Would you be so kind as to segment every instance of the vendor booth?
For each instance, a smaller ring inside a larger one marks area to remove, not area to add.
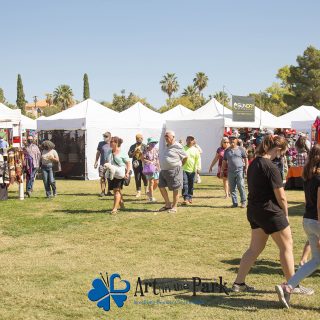
[[[118,118],[118,113],[90,99],[88,99],[66,110],[51,116],[37,120],[37,128],[40,133],[41,140],[50,139],[55,145],[60,159],[62,170],[59,174],[65,177],[79,177],[87,179],[98,179],[98,173],[94,166],[95,157],[97,149],[98,142],[102,140],[102,133],[110,130]]]
[[[197,143],[203,149],[202,158],[202,173],[208,173],[209,166],[216,153],[217,148],[220,146],[220,141],[224,134],[226,129],[235,128],[242,128],[246,129],[255,128],[268,128],[272,129],[277,128],[288,128],[290,124],[286,121],[281,121],[276,117],[266,113],[255,106],[255,116],[254,121],[241,122],[237,121],[233,121],[231,110],[221,105],[216,99],[212,99],[205,105],[191,114],[184,117],[179,120],[170,120],[166,121],[166,129],[175,131],[177,140],[182,140],[184,144],[186,136],[191,135],[195,136]],[[162,146],[164,143],[163,138],[161,142]]]

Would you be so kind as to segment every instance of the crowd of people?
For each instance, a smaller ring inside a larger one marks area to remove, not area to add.
[[[263,135],[243,141],[235,131],[224,135],[208,169],[210,173],[218,163],[217,177],[223,181],[223,188],[226,200],[231,197],[231,208],[239,207],[237,188],[240,196],[240,208],[247,208],[247,219],[251,228],[251,239],[249,247],[242,257],[237,275],[232,287],[233,292],[253,291],[254,288],[246,284],[245,280],[252,266],[265,247],[270,236],[279,249],[280,261],[286,282],[275,287],[279,300],[288,309],[291,293],[313,294],[313,290],[300,285],[301,281],[316,270],[320,264],[320,145],[316,144],[312,147],[306,136],[301,133],[295,140],[269,131]],[[122,139],[106,131],[103,135],[103,140],[98,143],[94,166],[98,170],[100,179],[100,196],[113,196],[113,206],[110,212],[113,216],[120,210],[125,208],[122,190],[124,185],[128,185],[133,171],[137,198],[142,197],[144,191],[148,202],[152,203],[156,202],[154,191],[158,186],[165,204],[157,211],[162,212],[177,213],[180,195],[183,197],[182,205],[193,205],[194,182],[200,180],[199,174],[201,170],[201,148],[197,145],[195,137],[191,135],[187,136],[185,145],[177,141],[173,131],[167,130],[164,135],[165,146],[159,151],[157,139],[149,136],[145,144],[143,134],[137,134],[135,143],[127,150],[122,149]],[[293,240],[289,222],[287,201],[284,186],[285,171],[291,166],[303,166],[303,179],[305,198],[305,211],[303,219],[303,226],[308,238],[301,260],[300,267],[295,273],[293,253]],[[34,138],[30,134],[24,142],[25,159],[28,163],[26,194],[29,198],[32,194],[34,180],[40,167],[47,199],[57,196],[57,189],[53,172],[59,171],[59,156],[52,141],[44,141],[39,148],[34,142]],[[0,147],[6,147],[3,138],[0,142]],[[247,178],[248,196],[246,195],[245,178]],[[312,259],[308,261],[308,251],[311,251]]]
[[[192,204],[194,184],[196,176],[200,173],[201,167],[201,157],[199,147],[195,147],[196,143],[194,136],[188,136],[186,140],[186,145],[182,146],[175,138],[175,133],[172,131],[166,131],[164,138],[166,143],[164,148],[160,153],[157,147],[158,142],[154,137],[149,137],[146,144],[143,143],[144,138],[141,133],[136,135],[136,141],[129,149],[127,153],[121,149],[122,139],[116,136],[112,137],[110,132],[103,133],[104,140],[98,143],[97,152],[95,162],[95,168],[98,168],[98,162],[100,158],[99,172],[101,189],[100,196],[110,195],[110,191],[113,190],[114,204],[110,214],[117,214],[118,210],[124,208],[124,204],[121,190],[126,181],[130,178],[131,172],[133,169],[136,192],[136,197],[140,198],[142,195],[141,187],[143,182],[144,192],[149,202],[156,202],[154,195],[154,191],[158,186],[165,203],[159,210],[161,212],[166,211],[174,214],[177,210],[179,199],[179,191],[182,190],[183,201],[183,205]],[[167,189],[172,192],[172,202],[170,199]],[[108,193],[105,192],[107,182],[108,184]]]

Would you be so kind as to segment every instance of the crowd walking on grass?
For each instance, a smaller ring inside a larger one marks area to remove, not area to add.
[[[283,135],[267,131],[262,137],[257,136],[254,145],[250,139],[244,143],[236,131],[223,136],[208,170],[211,174],[218,163],[217,176],[222,182],[225,199],[230,199],[232,208],[246,208],[248,221],[251,229],[250,242],[249,246],[242,256],[237,274],[231,289],[234,292],[255,291],[254,287],[247,284],[246,280],[251,268],[265,247],[269,237],[274,241],[278,248],[280,261],[285,281],[275,286],[275,290],[282,305],[289,309],[291,294],[313,295],[314,290],[300,285],[301,281],[313,273],[320,266],[320,144],[312,146],[305,135],[300,134],[294,144]],[[191,206],[194,202],[194,184],[201,181],[201,149],[193,135],[187,136],[184,145],[176,140],[175,131],[168,130],[163,134],[164,146],[158,150],[159,141],[153,137],[148,137],[145,143],[142,134],[138,133],[134,144],[127,150],[122,149],[123,139],[113,135],[108,131],[103,134],[103,140],[98,143],[94,166],[98,171],[100,179],[100,197],[113,196],[113,204],[110,214],[115,215],[125,208],[123,193],[123,187],[129,184],[133,172],[137,199],[145,196],[148,203],[157,203],[154,192],[158,187],[164,203],[157,211],[172,214],[177,213],[179,206]],[[53,143],[49,140],[43,141],[39,148],[30,134],[24,141],[24,158],[27,164],[26,178],[26,195],[31,198],[36,175],[41,169],[45,194],[48,199],[58,196],[54,172],[61,170],[59,156]],[[303,185],[305,197],[305,209],[303,224],[307,239],[298,270],[295,270],[293,251],[293,239],[289,221],[288,206],[283,182],[286,168],[294,162],[303,168]],[[0,151],[8,148],[2,138],[0,142]],[[247,179],[248,197],[246,193],[245,180]],[[313,257],[308,261],[309,252]]]

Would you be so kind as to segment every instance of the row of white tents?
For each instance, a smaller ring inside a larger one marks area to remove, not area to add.
[[[114,135],[122,137],[124,141],[122,148],[127,151],[134,142],[136,133],[142,133],[145,138],[152,137],[160,140],[159,148],[163,146],[162,133],[165,128],[176,131],[176,138],[185,140],[186,136],[191,134],[195,136],[203,151],[202,159],[203,173],[207,172],[211,161],[220,142],[225,127],[240,128],[294,128],[301,131],[310,131],[312,124],[320,113],[317,109],[311,106],[302,106],[280,117],[276,116],[255,107],[255,122],[232,122],[232,111],[222,106],[217,100],[213,99],[196,111],[192,111],[180,105],[162,114],[149,109],[139,102],[135,104],[128,109],[120,113],[114,111],[92,100],[88,99],[66,110],[49,117],[40,117],[32,128],[31,124],[23,124],[23,116],[20,115],[22,125],[25,129],[36,129],[40,131],[63,130],[85,130],[85,148],[86,170],[85,174],[87,179],[98,179],[97,171],[93,167],[97,145],[105,131],[109,131]],[[4,106],[0,104],[0,118],[5,107],[8,113],[13,112],[17,113],[17,110],[12,110]]]

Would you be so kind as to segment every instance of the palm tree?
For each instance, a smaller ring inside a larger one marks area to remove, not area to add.
[[[54,90],[53,95],[53,100],[54,104],[60,105],[62,108],[64,110],[73,105],[74,101],[73,98],[73,94],[72,90],[69,85],[60,85]]]
[[[169,98],[170,101],[171,99],[172,94],[179,90],[179,85],[175,73],[167,73],[167,74],[163,76],[163,80],[160,81],[162,91],[168,94]]]
[[[231,106],[230,105],[230,99],[227,93],[223,91],[218,91],[220,92],[216,92],[213,96],[213,98],[214,98],[223,105],[227,107]]]
[[[53,95],[50,93],[46,93],[45,96],[46,96],[46,100],[47,106],[51,106],[53,103]]]
[[[196,89],[197,88],[193,85],[191,85],[187,86],[182,93],[182,96],[189,97],[193,97],[197,94]]]
[[[199,94],[201,94],[201,92],[207,85],[209,79],[208,79],[207,75],[203,72],[198,72],[197,74],[196,72],[196,77],[193,79],[194,85],[199,91]]]

